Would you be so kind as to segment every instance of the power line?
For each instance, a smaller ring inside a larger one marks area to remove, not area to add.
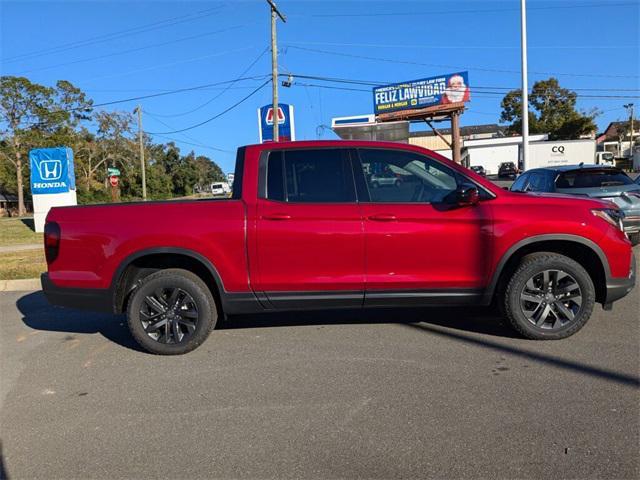
[[[13,56],[3,60],[4,64],[22,60],[59,53],[73,49],[96,44],[154,30],[211,16],[218,12],[222,7],[218,6],[216,7],[185,15],[128,29],[101,35],[83,40],[71,42],[42,50]]]
[[[185,128],[177,130],[166,132],[147,132],[148,134],[153,135],[160,134],[158,135],[163,135],[179,133],[193,129],[199,127],[212,121],[222,116],[228,112],[232,110],[241,104],[255,94],[260,90],[270,83],[270,80],[267,80],[249,94],[244,97],[226,109],[219,113],[203,121]]]
[[[311,48],[287,44],[287,48],[330,55],[361,59],[398,64],[403,64],[455,69],[458,70],[470,70],[483,71],[495,73],[505,73],[520,74],[520,70],[510,70],[481,67],[425,63],[412,61],[362,55]],[[531,71],[529,73],[544,75],[553,75],[562,76],[583,77],[606,78],[639,78],[639,75],[622,75],[600,74],[585,74],[562,72],[553,72]]]
[[[172,139],[172,140],[195,146],[205,147],[204,144],[200,144],[198,140],[184,133],[181,134],[181,135],[191,141],[196,143],[192,143],[188,141],[176,139]],[[152,118],[166,127],[170,129],[174,129],[176,128],[168,124],[161,119],[150,113],[145,110],[142,111]],[[208,148],[219,151],[225,152],[229,152],[229,151],[210,146],[206,146]],[[162,136],[160,137],[167,138],[171,138]]]
[[[260,76],[255,76],[213,83],[191,87],[182,88],[153,94],[133,97],[94,104],[88,106],[79,107],[68,109],[62,109],[43,113],[47,115],[52,115],[60,113],[67,113],[71,112],[96,108],[146,99],[181,93],[203,89],[215,86],[223,85],[241,80],[252,79],[261,80],[270,75],[264,75]],[[32,125],[42,124],[44,122],[26,122]],[[261,88],[265,85],[263,84],[258,88]],[[251,96],[255,91],[250,94]]]
[[[99,107],[145,99],[152,98],[197,90],[214,86],[222,85],[235,82],[239,80],[256,79],[263,79],[269,75],[262,75],[260,76],[255,76],[238,79],[230,80],[208,84],[172,90],[171,91],[134,97],[129,97],[129,98],[96,104],[92,107]],[[77,109],[68,110],[68,111],[77,110]]]
[[[454,9],[443,11],[419,12],[397,12],[375,13],[336,14],[325,14],[295,15],[302,17],[329,18],[333,18],[372,17],[379,17],[408,16],[412,17],[419,16],[445,15],[452,14],[458,15],[463,14],[492,13],[514,11],[519,11],[519,8],[505,8],[503,9],[487,9],[465,10]],[[599,4],[591,3],[590,4],[558,6],[559,5],[550,6],[528,7],[528,10],[544,10],[567,9],[574,10],[580,8],[586,8],[605,7],[609,8],[615,6],[625,6],[638,5],[634,2],[625,2],[623,3],[603,3]]]
[[[157,63],[147,67],[135,69],[117,73],[118,74],[103,75],[83,80],[85,81],[91,81],[101,79],[106,79],[132,75],[133,74],[157,69],[165,67],[178,65],[211,58],[218,57],[232,53],[237,53],[242,51],[253,50],[254,46],[251,45],[224,51],[217,51],[216,53],[183,59],[175,61],[157,64]]]
[[[267,46],[251,63],[251,64],[242,71],[237,79],[233,81],[223,88],[221,92],[216,95],[206,102],[188,111],[175,114],[152,114],[156,116],[167,118],[178,117],[190,114],[203,108],[211,103],[224,94],[238,82],[262,57],[269,49]]]
[[[163,135],[156,134],[155,136],[169,140],[174,142],[178,142],[183,143],[187,145],[205,148],[225,153],[235,153],[229,150],[222,149],[199,143],[190,142],[170,137]]]
[[[384,82],[377,82],[366,80],[349,79],[332,77],[327,77],[310,75],[292,74],[294,77],[328,82],[372,86],[379,86],[384,84]],[[495,95],[504,96],[506,91],[491,91],[502,88],[506,90],[517,90],[516,88],[510,89],[507,87],[492,87],[474,86],[470,86],[473,95]],[[618,98],[622,99],[631,98],[640,98],[640,95],[593,95],[576,93],[576,96],[582,98]],[[358,91],[366,91],[371,92],[371,90],[357,89],[352,89]],[[482,90],[478,91],[474,89],[493,89],[491,90]]]
[[[157,47],[163,46],[213,35],[248,26],[248,24],[238,25],[218,30],[173,40],[135,48],[114,52],[107,54],[80,59],[68,62],[51,65],[35,68],[30,70],[22,71],[21,74],[29,73],[77,64],[117,56]]]

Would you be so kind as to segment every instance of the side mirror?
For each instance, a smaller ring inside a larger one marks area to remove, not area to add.
[[[476,186],[468,185],[462,185],[457,189],[456,194],[457,204],[460,206],[472,206],[478,204],[480,199],[479,192]]]

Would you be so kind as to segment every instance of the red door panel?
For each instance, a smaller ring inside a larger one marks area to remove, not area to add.
[[[484,287],[491,259],[492,230],[489,201],[470,207],[457,207],[446,210],[432,204],[362,204],[366,242],[366,260],[365,265],[367,290],[386,290],[405,289],[420,290],[443,289],[471,289]]]
[[[364,291],[364,239],[359,207],[356,203],[338,204],[298,204],[259,200],[257,226],[257,263],[258,277],[254,287],[257,291],[333,291],[337,290]]]

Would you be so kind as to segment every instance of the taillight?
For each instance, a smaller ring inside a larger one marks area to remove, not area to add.
[[[57,258],[59,250],[60,240],[60,228],[58,224],[54,222],[49,222],[45,224],[44,234],[44,238],[45,256],[48,264],[50,264]]]

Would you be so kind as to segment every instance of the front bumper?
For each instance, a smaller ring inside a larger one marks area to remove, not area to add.
[[[606,284],[606,296],[605,305],[609,305],[625,296],[634,288],[636,280],[636,262],[635,255],[631,255],[630,275],[626,278],[608,278]]]
[[[629,234],[630,233],[635,233],[640,232],[640,215],[635,215],[633,216],[625,216],[623,220],[623,226],[625,233]]]
[[[41,275],[41,283],[44,294],[50,304],[55,305],[72,308],[112,313],[114,312],[113,303],[113,296],[110,289],[92,289],[61,287],[54,284],[50,279],[47,272]]]

